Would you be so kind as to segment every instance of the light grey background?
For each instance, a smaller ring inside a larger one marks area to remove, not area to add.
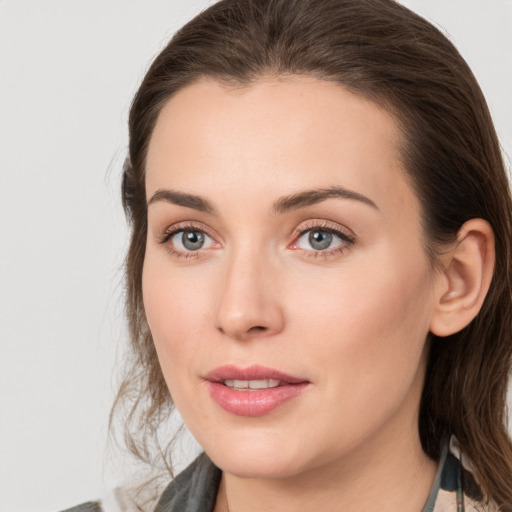
[[[2,512],[53,512],[99,495],[119,482],[127,463],[118,453],[106,466],[106,423],[116,377],[116,354],[125,340],[122,313],[122,263],[128,235],[119,201],[120,167],[126,151],[126,125],[128,106],[146,67],[174,30],[211,2],[207,0],[0,0],[0,505]],[[469,62],[488,99],[504,149],[512,155],[512,0],[403,0],[404,4],[443,27]]]

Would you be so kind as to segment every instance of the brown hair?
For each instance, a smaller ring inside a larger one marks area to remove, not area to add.
[[[491,224],[496,238],[496,264],[492,285],[478,317],[462,331],[447,338],[430,337],[430,354],[420,410],[419,432],[425,453],[436,460],[442,439],[454,433],[464,453],[471,458],[484,492],[505,510],[512,510],[512,446],[506,427],[506,392],[511,360],[512,278],[512,202],[500,147],[483,94],[465,61],[445,36],[431,24],[392,0],[223,0],[208,8],[179,30],[150,67],[134,99],[129,118],[130,141],[129,154],[123,175],[122,198],[133,229],[126,264],[127,309],[133,356],[114,407],[126,401],[130,406],[125,428],[129,446],[136,455],[150,461],[151,440],[172,409],[172,402],[160,369],[143,308],[141,281],[146,239],[145,157],[151,134],[162,106],[175,92],[205,76],[227,84],[244,85],[269,75],[301,74],[332,81],[387,108],[400,125],[403,135],[403,165],[422,205],[426,250],[434,264],[442,245],[454,241],[461,224],[472,218],[483,218]]]

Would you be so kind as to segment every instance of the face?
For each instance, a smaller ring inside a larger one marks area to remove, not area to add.
[[[147,159],[148,236],[143,273],[144,306],[165,379],[175,403],[189,429],[215,463],[226,472],[241,476],[284,477],[347,462],[357,454],[374,452],[403,436],[417,439],[417,412],[425,370],[425,341],[433,312],[434,278],[423,248],[419,202],[405,179],[398,152],[401,136],[390,115],[373,103],[347,92],[337,84],[304,77],[264,80],[233,90],[210,81],[198,82],[178,92],[162,109],[151,139]]]

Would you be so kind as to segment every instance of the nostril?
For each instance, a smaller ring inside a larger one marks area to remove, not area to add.
[[[248,332],[256,332],[265,331],[267,328],[263,326],[255,326],[251,328],[250,328]]]

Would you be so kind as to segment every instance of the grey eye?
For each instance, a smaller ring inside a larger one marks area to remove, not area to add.
[[[330,246],[333,237],[331,233],[323,231],[311,231],[308,238],[309,243],[313,249],[318,250],[322,250],[326,249]]]
[[[202,231],[196,230],[192,231],[188,230],[183,230],[176,233],[172,236],[171,241],[175,248],[184,252],[195,251],[209,247],[212,243],[212,239]]]
[[[342,239],[336,234],[326,230],[318,229],[312,229],[303,233],[298,240],[298,246],[302,249],[318,251],[322,251],[327,249],[331,249],[342,244]]]

